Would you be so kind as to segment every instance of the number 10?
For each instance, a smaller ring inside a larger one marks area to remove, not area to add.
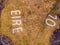
[[[49,17],[51,17],[52,19],[48,18],[45,21],[48,26],[55,26],[56,25],[56,22],[54,20],[56,20],[57,18],[56,14],[55,17],[51,16],[50,14]],[[53,24],[49,24],[48,21],[52,22]],[[54,19],[54,20],[51,20]]]

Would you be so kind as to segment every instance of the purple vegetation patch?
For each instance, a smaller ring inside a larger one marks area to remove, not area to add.
[[[0,5],[0,10],[2,10],[3,9],[5,4],[4,5],[5,0],[1,0]]]
[[[60,28],[58,30],[57,28],[53,34],[52,39],[52,45],[60,45]]]
[[[0,45],[14,45],[12,41],[8,36],[0,35]]]
[[[56,15],[58,16],[57,17],[60,19],[60,13]]]

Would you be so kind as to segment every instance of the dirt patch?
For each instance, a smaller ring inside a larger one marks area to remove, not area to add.
[[[56,3],[56,1],[54,0],[10,0],[6,3],[5,7],[2,12],[2,18],[1,16],[2,22],[1,26],[2,24],[0,32],[1,33],[10,37],[14,43],[16,45],[50,45],[50,40],[52,33],[55,28],[56,27],[51,27],[47,26],[44,22],[46,18],[48,15],[47,14],[52,10],[50,9],[54,9],[53,8]],[[21,32],[13,34],[12,31],[12,27],[11,23],[12,25],[11,19],[12,21],[10,11],[13,10],[17,10],[17,9],[21,11],[21,15],[22,19],[21,17],[22,22],[23,26],[22,24],[23,30],[23,32]]]

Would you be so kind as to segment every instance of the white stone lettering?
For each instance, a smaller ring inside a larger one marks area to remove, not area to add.
[[[12,22],[15,22],[11,25],[21,25],[22,23],[22,21],[20,20],[12,20]]]
[[[53,26],[56,26],[56,21],[55,20],[57,20],[57,16],[55,15],[55,17],[52,16],[49,14],[49,17],[51,17],[53,19],[47,18],[45,21],[47,25],[53,27]],[[52,22],[53,24],[49,24],[48,21]],[[53,20],[54,19],[54,20]]]
[[[46,24],[49,26],[55,26],[56,24],[54,20],[50,19],[46,19]],[[54,24],[49,24],[48,21],[50,21]]]
[[[23,31],[22,24],[21,15],[21,11],[19,10],[12,10],[11,13],[12,17],[11,17],[13,25],[12,23],[12,32],[14,33],[18,32]],[[14,27],[17,26],[19,27]]]

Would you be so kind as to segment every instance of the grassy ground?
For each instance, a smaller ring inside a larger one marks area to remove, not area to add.
[[[52,9],[54,4],[56,3],[55,0],[11,0],[7,1],[7,2],[4,9],[3,10],[1,16],[2,14],[1,19],[2,20],[0,33],[6,35],[10,37],[14,43],[14,45],[50,45],[50,40],[52,33],[56,27],[50,27],[45,24],[44,21],[47,15],[51,10]],[[12,31],[12,24],[11,19],[12,21],[10,11],[13,10],[18,10],[16,9],[21,10],[22,14],[21,15],[22,19],[21,17],[22,22],[23,26],[22,24],[23,30],[23,32],[21,32],[13,34]]]

